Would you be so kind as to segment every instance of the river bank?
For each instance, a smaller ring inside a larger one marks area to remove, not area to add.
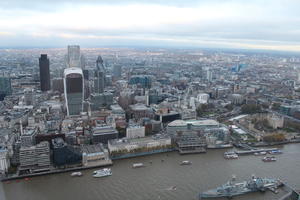
[[[203,154],[179,155],[178,152],[171,152],[133,158],[127,159],[115,160],[111,167],[113,175],[105,178],[97,179],[92,177],[93,170],[89,169],[82,171],[83,177],[71,177],[69,173],[63,173],[34,177],[27,181],[22,179],[2,184],[6,200],[24,199],[27,200],[50,200],[54,199],[91,200],[97,199],[106,200],[184,200],[196,200],[199,192],[220,186],[231,178],[232,174],[236,175],[238,181],[247,180],[253,174],[260,177],[278,178],[289,184],[293,188],[300,189],[300,180],[298,175],[300,163],[300,145],[296,144],[291,144],[282,146],[283,154],[276,155],[277,161],[273,163],[266,163],[261,161],[261,157],[253,156],[242,156],[235,160],[227,160],[223,158],[223,153],[229,149],[220,149],[210,150]],[[235,198],[237,200],[277,200],[280,196],[271,192],[261,193],[258,192]],[[146,167],[135,169],[132,168],[132,163],[144,163]],[[183,166],[179,164],[184,160],[190,160],[192,165]],[[176,186],[176,191],[171,191],[167,189]]]

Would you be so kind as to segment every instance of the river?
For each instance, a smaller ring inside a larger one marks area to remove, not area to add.
[[[288,182],[288,184],[296,188],[300,188],[300,179],[299,175],[300,167],[300,144],[291,144],[282,146],[283,154],[277,156],[277,162],[265,163],[261,161],[262,156],[241,156],[236,160],[224,160],[223,153],[227,150],[208,150],[206,154],[180,155],[176,152],[166,153],[142,157],[114,161],[112,168],[113,175],[109,177],[99,178],[93,178],[91,175],[94,170],[83,170],[83,177],[70,177],[70,173],[59,174],[35,177],[27,181],[23,180],[18,181],[14,181],[0,185],[0,197],[9,200],[98,200],[153,200],[157,199],[162,200],[196,200],[199,192],[219,186],[229,180],[234,173],[239,181],[249,178],[253,174],[263,177],[268,177],[279,178]],[[270,192],[262,193],[258,192],[235,198],[238,200],[267,200],[276,199],[276,195]],[[133,169],[132,164],[137,162],[142,162],[148,166],[143,168]],[[184,160],[191,160],[193,165],[181,166],[180,162]],[[176,190],[170,190],[171,186],[176,186]]]

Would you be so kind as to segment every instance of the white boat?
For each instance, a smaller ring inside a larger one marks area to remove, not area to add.
[[[185,160],[186,161],[182,161],[181,164],[182,165],[191,165],[193,163],[191,161]]]
[[[74,177],[79,176],[77,177],[82,176],[82,173],[80,172],[74,172],[70,174],[72,175],[70,176]]]
[[[227,159],[237,159],[238,158],[238,154],[237,154],[234,152],[225,152],[224,154],[224,158]]]
[[[134,168],[138,168],[146,166],[142,163],[134,163],[132,167]]]
[[[98,170],[94,171],[93,176],[93,177],[97,178],[101,177],[110,176],[112,175],[112,172],[110,168],[105,168]]]
[[[264,151],[260,152],[258,152],[254,153],[255,156],[266,155],[268,153]]]
[[[277,160],[274,156],[268,157],[270,156],[267,156],[263,158],[262,161],[267,162],[273,162]]]
[[[272,155],[277,154],[282,154],[282,151],[280,150],[273,150],[268,152],[270,153],[268,154],[274,154]]]

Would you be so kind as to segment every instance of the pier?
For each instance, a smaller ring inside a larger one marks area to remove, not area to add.
[[[236,154],[241,155],[245,155],[257,153],[262,152],[267,152],[271,151],[278,150],[278,148],[270,148],[268,149],[254,149],[242,151],[234,151]]]

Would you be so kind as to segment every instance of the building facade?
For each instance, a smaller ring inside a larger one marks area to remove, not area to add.
[[[49,63],[49,59],[47,58],[47,54],[41,54],[41,58],[40,56],[39,61],[40,79],[40,83],[41,91],[47,91],[51,89],[50,82],[50,74]]]
[[[129,138],[136,138],[145,137],[145,127],[143,126],[129,126],[128,128],[127,126],[126,133],[126,137]]]
[[[12,94],[11,79],[8,77],[2,77],[4,76],[0,77],[0,101],[4,100],[4,97]]]
[[[7,173],[8,169],[10,166],[10,162],[9,158],[8,151],[9,150],[5,149],[0,148],[0,174],[4,174]]]
[[[82,65],[81,60],[82,60],[80,52],[80,46],[78,45],[69,45],[68,48],[68,52],[66,60],[67,64],[66,62],[67,67],[71,68],[74,67],[78,68],[82,68]]]
[[[83,76],[82,69],[78,68],[66,68],[64,71],[64,87],[65,103],[67,111],[67,116],[74,115],[78,115],[83,111],[84,91],[84,80]]]
[[[94,92],[97,93],[103,93],[104,91],[106,81],[105,78],[105,71],[103,63],[103,60],[101,56],[98,56],[97,60],[96,61],[96,70],[94,72]]]
[[[100,126],[98,127],[94,127],[92,130],[92,140],[93,144],[96,144],[100,143],[107,144],[109,140],[118,138],[118,131],[112,127],[110,126]]]

